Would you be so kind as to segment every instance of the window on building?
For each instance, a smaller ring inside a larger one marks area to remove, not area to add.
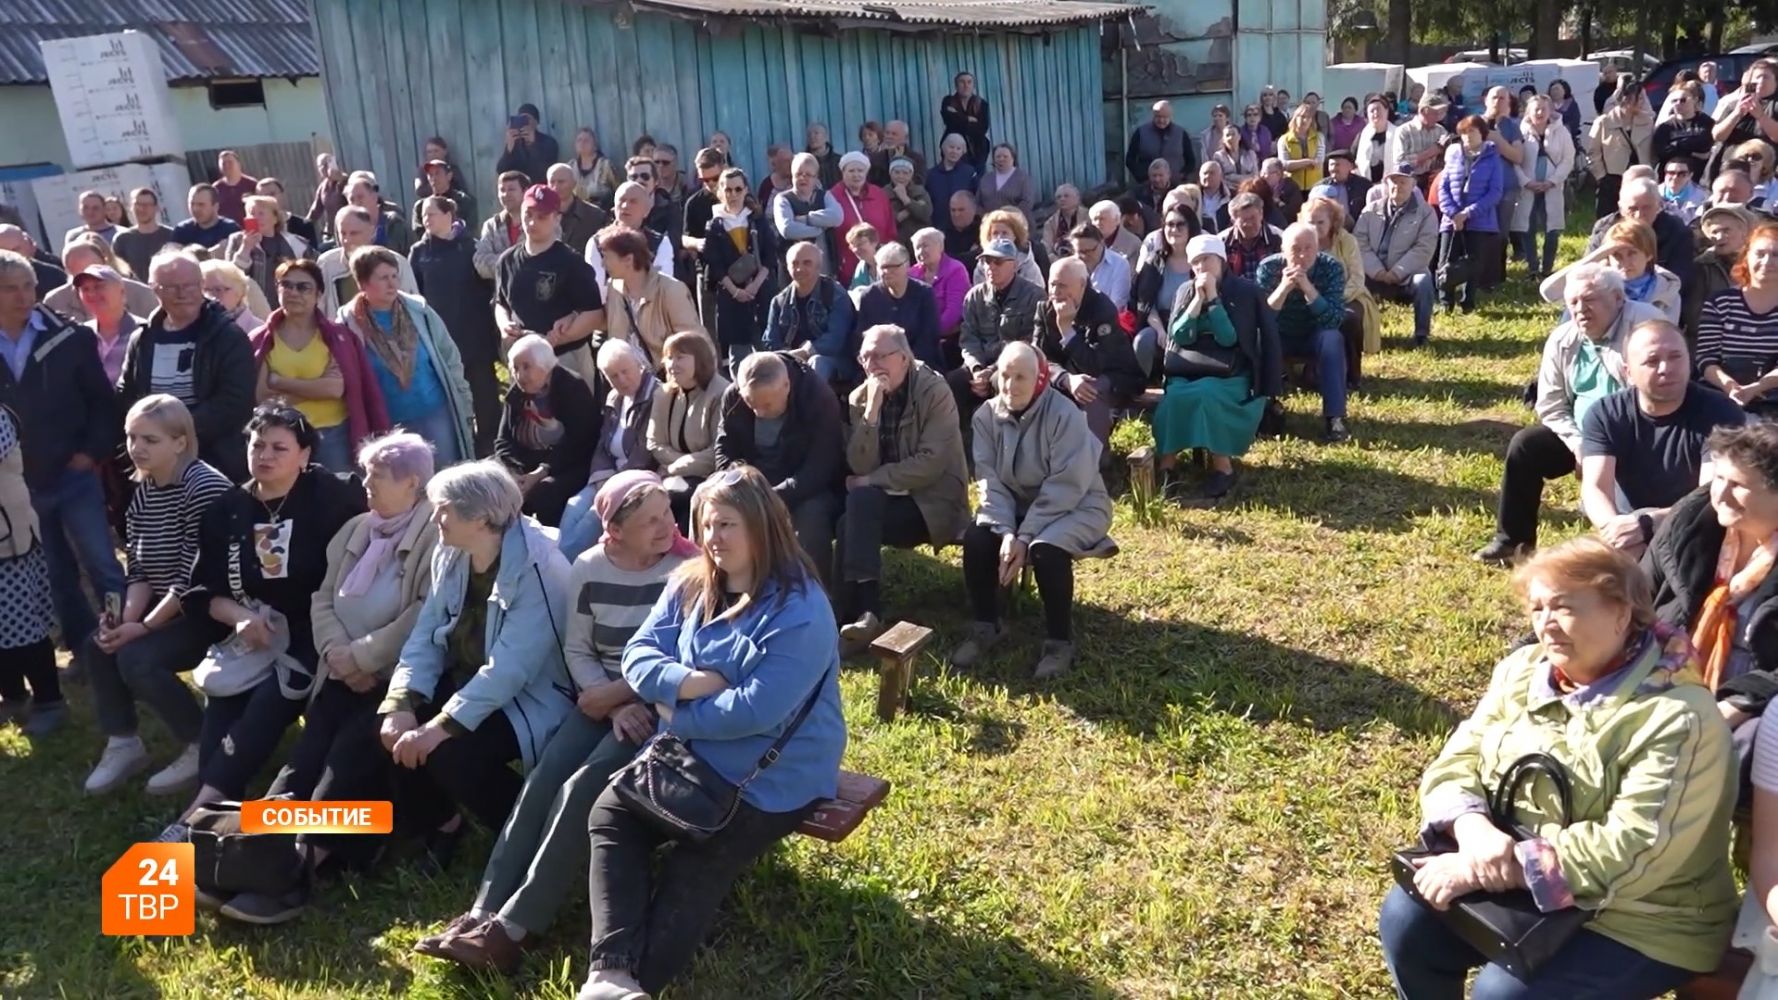
[[[262,80],[255,78],[244,79],[218,79],[209,81],[207,86],[210,105],[215,109],[250,107],[263,107],[265,103],[265,94]]]

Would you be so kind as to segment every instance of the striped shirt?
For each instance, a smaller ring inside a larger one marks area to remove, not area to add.
[[[669,554],[648,570],[637,572],[620,569],[608,558],[601,543],[580,556],[574,563],[569,590],[571,601],[565,650],[569,670],[577,687],[583,689],[622,679],[621,662],[625,645],[646,619],[660,596],[672,571],[684,560]]]
[[[147,582],[156,601],[169,592],[180,597],[189,587],[199,548],[199,527],[204,513],[217,498],[233,488],[227,478],[203,461],[191,461],[178,481],[161,487],[144,481],[137,485],[125,512],[128,569],[127,582]]]
[[[1698,321],[1696,357],[1699,370],[1715,364],[1742,385],[1758,380],[1778,365],[1778,309],[1762,314],[1751,310],[1741,289],[1731,288],[1715,293],[1704,302]]]

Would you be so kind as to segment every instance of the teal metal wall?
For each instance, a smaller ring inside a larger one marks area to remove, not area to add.
[[[493,173],[509,113],[520,103],[534,102],[567,156],[577,127],[591,124],[608,154],[626,152],[631,138],[645,131],[678,147],[684,165],[714,128],[730,134],[738,161],[757,183],[768,143],[786,141],[800,149],[807,122],[826,122],[839,149],[850,148],[864,120],[908,120],[916,148],[935,159],[942,125],[937,108],[957,69],[970,69],[991,106],[994,138],[1012,141],[1045,192],[1065,179],[1088,187],[1106,179],[1101,154],[1101,72],[1098,25],[1066,27],[1052,34],[978,33],[964,29],[914,34],[866,28],[823,37],[777,23],[756,25],[722,18],[714,31],[675,17],[640,10],[620,27],[612,5],[550,0],[313,0],[330,120],[343,165],[374,170],[390,198],[408,197],[424,139],[435,133],[447,139],[484,209],[491,208]]]

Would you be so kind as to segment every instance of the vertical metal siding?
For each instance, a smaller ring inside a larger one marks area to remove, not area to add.
[[[1043,192],[1066,180],[1091,188],[1107,179],[1100,151],[1102,85],[1097,25],[1072,26],[1044,36],[957,29],[916,35],[860,28],[826,38],[794,25],[722,20],[711,30],[682,19],[638,11],[628,27],[618,28],[608,7],[554,0],[314,0],[329,110],[343,165],[376,171],[390,198],[407,199],[425,138],[436,133],[448,140],[473,194],[488,203],[508,115],[519,103],[536,103],[567,157],[578,126],[593,126],[607,155],[620,159],[643,130],[678,147],[687,172],[694,152],[717,127],[729,133],[737,161],[756,183],[763,175],[766,145],[782,141],[801,149],[807,122],[827,123],[837,149],[855,148],[857,128],[867,119],[908,121],[915,147],[936,161],[943,129],[937,105],[958,69],[971,70],[992,107],[994,138],[1012,142]]]

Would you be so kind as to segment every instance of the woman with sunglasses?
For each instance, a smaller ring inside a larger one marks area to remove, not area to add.
[[[1271,156],[1276,147],[1276,139],[1280,136],[1275,136],[1271,129],[1264,123],[1261,108],[1257,105],[1249,105],[1244,109],[1242,122],[1238,128],[1242,142],[1259,157]]]
[[[258,403],[277,397],[290,401],[307,416],[319,435],[313,460],[331,472],[351,472],[352,456],[364,439],[389,431],[390,423],[383,398],[363,343],[350,330],[326,317],[321,310],[322,271],[313,260],[292,260],[280,264],[277,271],[278,308],[249,337],[258,370],[256,396]]]
[[[748,192],[748,179],[741,169],[731,167],[723,171],[718,180],[718,202],[713,209],[702,251],[703,268],[716,287],[713,331],[729,371],[757,347],[764,326],[765,308],[771,297],[769,261],[764,250],[764,235],[768,222],[762,218]]]

